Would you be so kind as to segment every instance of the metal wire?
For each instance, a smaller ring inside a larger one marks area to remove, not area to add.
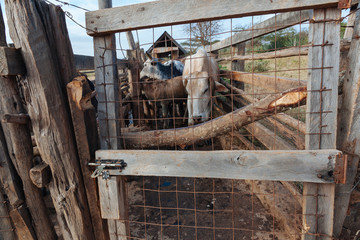
[[[114,92],[128,97],[121,100],[111,99],[109,95],[99,100],[99,104],[122,104],[122,116],[113,118],[108,116],[107,107],[105,116],[99,119],[99,124],[121,123],[123,134],[107,131],[102,137],[108,139],[122,139],[124,149],[134,149],[131,143],[135,141],[141,142],[135,149],[170,150],[174,151],[185,150],[211,151],[244,149],[251,150],[285,150],[304,149],[306,136],[315,135],[320,138],[334,133],[326,131],[322,122],[323,117],[334,112],[322,107],[317,111],[308,111],[303,107],[304,103],[299,102],[282,114],[284,108],[280,106],[270,113],[256,107],[256,103],[265,97],[284,92],[291,81],[292,87],[303,87],[306,82],[308,72],[318,70],[325,72],[334,68],[323,63],[319,66],[307,66],[307,57],[300,54],[301,47],[322,48],[322,60],[326,60],[323,49],[334,44],[325,40],[320,44],[300,44],[309,24],[320,23],[312,20],[307,21],[302,13],[294,30],[296,34],[295,44],[283,46],[280,42],[284,36],[282,29],[292,26],[282,22],[278,14],[272,14],[276,24],[267,28],[257,26],[254,15],[249,18],[251,26],[244,30],[235,30],[234,22],[239,19],[230,19],[226,29],[209,35],[209,42],[227,36],[231,47],[239,43],[235,41],[237,34],[252,33],[245,45],[245,53],[253,58],[243,62],[244,67],[238,75],[228,73],[239,53],[231,49],[213,51],[214,45],[210,45],[210,52],[215,52],[218,58],[227,57],[227,62],[219,61],[223,71],[212,75],[210,68],[200,70],[209,72],[211,77],[220,78],[229,88],[228,92],[215,93],[213,85],[209,84],[210,94],[207,98],[196,96],[193,100],[208,100],[210,107],[209,120],[214,119],[226,114],[230,114],[229,132],[215,137],[203,136],[200,140],[184,144],[178,133],[185,128],[189,128],[189,137],[196,138],[196,127],[207,124],[212,131],[216,131],[214,121],[190,128],[184,120],[194,120],[180,112],[180,107],[186,106],[188,98],[175,96],[177,90],[173,81],[169,86],[165,86],[165,80],[157,79],[153,71],[147,79],[136,79],[142,69],[135,67],[144,64],[140,58],[134,60],[127,58],[128,68],[121,69],[122,73],[130,70],[132,78],[122,77],[120,83],[109,83],[105,81],[106,68],[114,65],[104,63],[97,69],[103,69],[103,78],[97,85],[104,88],[120,86]],[[305,215],[318,219],[323,216],[320,212],[302,213],[301,198],[306,197],[320,198],[325,196],[317,192],[313,194],[302,194],[302,183],[286,184],[275,182],[249,180],[243,181],[232,179],[225,180],[215,179],[168,177],[149,177],[141,176],[128,179],[129,219],[121,219],[129,225],[129,233],[126,237],[131,239],[300,239],[302,235],[327,236],[316,230],[310,233],[302,230],[302,220]],[[178,46],[169,38],[158,39],[159,29],[152,28],[148,33],[149,38],[147,43],[138,43],[143,48],[172,49],[165,53],[152,51],[153,57],[167,57],[166,59],[150,62],[151,66],[180,58],[172,50]],[[252,120],[249,125],[238,127],[234,112],[248,105],[251,112],[260,112],[263,119],[258,121],[253,115],[243,115]],[[306,133],[304,120],[308,114],[316,114],[320,116],[319,131]],[[154,85],[151,94],[165,87],[173,93],[166,96],[155,95],[149,98],[144,94],[132,94],[139,89],[143,92]],[[321,83],[320,88],[307,91],[307,95],[320,94],[320,107],[329,92],[334,90],[324,88]],[[193,49],[196,44],[196,36],[190,31],[187,37],[180,36],[173,41],[188,41],[189,48]],[[120,48],[113,46],[102,46],[103,57],[107,51],[121,51],[125,59],[124,49],[120,44]],[[173,132],[175,141],[161,145],[162,134]],[[299,48],[298,54],[284,57],[278,52]],[[274,52],[273,59],[259,59],[258,54],[264,52]],[[173,25],[163,27],[173,39],[177,34]],[[259,37],[258,31],[269,30],[268,38]],[[172,80],[176,79],[175,72],[171,67],[170,72]],[[138,42],[143,30],[136,30]],[[199,78],[192,76],[189,81],[200,82]],[[245,82],[243,89],[239,89],[237,82]],[[190,55],[190,65],[198,58]],[[282,212],[281,206],[289,207],[288,211]],[[191,84],[187,92],[197,89]],[[150,132],[154,133],[151,138],[145,135]],[[325,22],[336,21],[325,17]],[[167,112],[161,113],[166,107],[170,108]],[[286,222],[279,211],[288,218]],[[194,27],[196,23],[190,23],[189,27]],[[143,110],[141,106],[146,106],[147,110]],[[210,23],[209,30],[214,25]],[[269,48],[263,48],[267,43]],[[273,40],[273,45],[268,44]],[[139,48],[137,54],[141,54]]]

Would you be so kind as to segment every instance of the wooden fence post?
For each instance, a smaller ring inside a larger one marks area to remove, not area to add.
[[[340,34],[340,24],[338,20],[341,16],[341,10],[334,8],[328,8],[326,9],[316,9],[313,13],[313,22],[310,26],[309,37],[309,42],[313,45],[309,50],[309,78],[308,87],[307,110],[306,121],[307,131],[305,139],[305,146],[307,150],[316,149],[336,149],[337,123],[338,80],[339,72]],[[304,183],[303,198],[303,232],[302,239],[332,239],[333,232],[335,184],[320,184]]]
[[[100,143],[101,149],[121,149],[120,131],[119,108],[119,101],[121,104],[121,96],[117,96],[118,83],[118,79],[116,55],[116,45],[114,33],[100,37],[94,37],[94,53],[96,84],[96,89],[98,93],[98,110]],[[107,219],[110,237],[110,239],[126,239],[129,234],[128,217],[127,208],[126,183],[124,177],[112,176],[109,179],[105,180],[100,177],[98,181],[100,196],[101,211],[103,209],[106,197],[113,194],[109,189],[103,187],[110,185],[119,190],[120,195],[116,195],[117,202],[110,203],[120,207],[111,209],[114,211],[118,210],[118,217],[112,217],[106,214],[102,211],[102,218]],[[112,8],[112,0],[98,0],[99,9]],[[101,195],[102,191],[105,195]]]
[[[5,1],[10,34],[16,47],[21,49],[27,71],[26,77],[22,81],[24,88],[29,116],[31,120],[38,149],[44,162],[48,164],[52,173],[52,180],[49,184],[49,188],[61,230],[64,239],[94,239],[94,235],[87,200],[81,175],[75,143],[72,130],[70,113],[65,95],[66,87],[64,83],[70,79],[65,79],[63,73],[60,68],[57,53],[61,45],[56,44],[54,32],[53,20],[49,14],[49,6],[43,1],[30,1],[20,0],[18,1]]]
[[[231,50],[231,55],[236,55],[241,56],[245,55],[245,49],[246,43],[244,42],[243,42],[236,44],[237,45],[231,47],[232,51]],[[245,61],[243,60],[233,60],[231,64],[231,70],[236,71],[245,71]],[[244,83],[235,81],[234,86],[240,89],[244,90]]]
[[[346,180],[346,184],[336,186],[335,210],[334,217],[334,236],[339,237],[343,228],[343,224],[347,214],[353,184],[357,173],[360,153],[360,143],[358,139],[360,135],[360,123],[359,119],[360,103],[360,54],[360,41],[357,37],[360,33],[360,12],[357,12],[354,28],[353,37],[348,57],[349,62],[346,73],[343,88],[343,99],[341,107],[339,111],[339,124],[337,144],[337,148],[350,154],[348,158],[348,164]]]

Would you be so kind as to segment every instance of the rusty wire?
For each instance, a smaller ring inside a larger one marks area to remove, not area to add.
[[[136,200],[129,200],[130,219],[121,219],[128,224],[130,234],[125,237],[132,239],[165,239],[169,237],[173,239],[240,239],[241,234],[246,239],[254,238],[261,234],[267,235],[269,239],[280,239],[281,234],[289,234],[279,227],[277,217],[272,210],[283,204],[283,198],[289,195],[278,190],[274,182],[270,183],[269,192],[259,192],[256,181],[225,180],[192,178],[142,177],[131,177],[129,181],[133,188],[127,189],[129,198],[136,196]],[[236,99],[246,96],[256,102],[265,95],[272,95],[283,91],[281,84],[275,81],[262,89],[256,81],[256,76],[260,74],[272,76],[277,79],[291,74],[300,88],[303,73],[312,70],[319,70],[324,71],[335,67],[331,66],[308,67],[301,63],[304,58],[300,54],[300,47],[320,47],[323,52],[322,61],[325,58],[323,48],[333,44],[325,41],[321,44],[316,44],[296,46],[299,50],[299,54],[293,58],[298,62],[293,66],[280,66],[283,57],[278,57],[278,52],[288,48],[278,46],[276,41],[279,36],[279,30],[274,30],[275,44],[273,49],[266,50],[275,52],[275,57],[270,61],[274,66],[270,69],[258,71],[259,60],[246,60],[244,64],[251,75],[251,84],[247,84],[244,88],[245,94],[239,94],[230,89],[229,92],[211,96],[210,103],[225,113],[232,112],[241,107]],[[99,119],[99,124],[107,124],[111,121],[122,122],[128,129],[132,128],[131,122],[139,121],[140,133],[148,130],[159,131],[163,130],[161,122],[168,119],[170,125],[166,131],[172,131],[176,137],[178,128],[187,126],[179,123],[187,117],[176,115],[176,100],[188,100],[184,98],[171,98],[144,100],[142,96],[137,96],[133,99],[119,100],[106,98],[106,86],[119,84],[105,83],[105,68],[113,65],[103,63],[101,67],[103,75],[97,85],[105,89],[105,99],[98,102],[104,104],[119,103],[123,106],[137,104],[139,113],[141,102],[145,105],[146,101],[155,105],[153,111],[157,112],[161,108],[157,105],[162,101],[166,100],[170,102],[170,116],[160,117],[156,113],[150,118],[135,118],[134,109],[127,112],[124,117],[109,118],[106,107],[105,117]],[[225,141],[229,144],[229,150],[237,150],[241,144],[248,144],[246,149],[280,149],[276,146],[279,141],[289,141],[293,149],[297,148],[296,144],[291,142],[289,137],[280,132],[279,128],[285,125],[279,120],[270,121],[262,120],[256,123],[252,117],[252,126],[260,123],[267,128],[270,132],[259,132],[253,127],[246,129],[236,129],[232,114],[231,130],[228,137]],[[296,139],[304,140],[305,136],[318,135],[320,139],[325,135],[333,134],[323,130],[322,115],[333,112],[322,108],[318,111],[309,112],[301,108],[299,102],[294,110],[286,113],[297,121],[295,126],[288,126]],[[230,19],[230,29],[210,36],[211,39],[224,34],[230,37],[230,42],[233,43],[233,34],[237,34],[243,31],[251,31],[252,37],[247,46],[246,53],[254,57],[258,53],[265,52],[265,49],[256,49],[255,42],[259,39],[255,36],[256,26],[254,16],[251,16],[251,26],[245,30],[239,30],[233,29],[233,19]],[[176,142],[170,146],[164,147],[159,145],[159,135],[151,140],[158,144],[151,149],[165,150],[221,150],[221,141],[217,138],[209,139],[210,145],[193,143],[189,146],[181,146]],[[324,196],[318,193],[311,195],[302,195],[299,188],[298,193],[292,192],[294,209],[288,214],[292,217],[293,225],[298,227],[302,224],[296,220],[306,216],[315,216],[318,220],[322,215],[318,212],[303,214],[295,199],[310,196],[317,199]],[[304,133],[300,132],[300,125],[304,124],[300,119],[309,114],[317,114],[321,116],[318,132]],[[123,136],[110,131],[108,126],[105,138],[109,141],[114,138],[123,140],[123,149],[131,149]],[[322,75],[320,89],[307,90],[307,94],[319,93],[321,97],[320,107],[322,104],[323,92],[333,90],[323,88],[322,81]],[[120,44],[120,48],[113,46],[106,46],[101,48],[104,57],[106,51],[121,51],[125,59],[124,49]],[[309,22],[304,22],[300,14],[299,25],[299,41]],[[152,41],[148,43],[138,43],[143,48],[156,44],[155,28],[152,28]],[[189,36],[175,39],[175,40],[189,40],[189,48],[193,47],[195,38],[190,31]],[[278,24],[277,18],[278,14],[274,14],[275,24],[271,29],[281,29],[289,26]],[[230,54],[230,65],[235,58],[236,52],[230,49],[230,53],[218,53],[219,56]],[[271,204],[266,208],[261,206],[260,199],[272,199]],[[237,82],[235,78],[231,77],[227,80],[232,87]],[[217,118],[215,109],[211,108],[210,119]],[[266,230],[259,228],[260,218],[266,225]],[[146,83],[138,82],[132,86],[143,88]],[[303,233],[292,234],[292,239],[299,239]],[[316,236],[326,236],[316,231],[315,233],[305,233]],[[173,26],[169,25],[170,36],[174,35]],[[239,219],[242,214],[247,217],[240,218],[247,224],[242,224]],[[323,22],[336,21],[325,17]],[[246,186],[250,188],[245,191],[238,186]],[[265,143],[260,141],[264,138],[270,139]],[[310,20],[310,23],[319,23],[319,21]],[[176,60],[172,54],[170,60]],[[264,117],[273,115],[264,113]],[[240,198],[247,199],[241,203]],[[240,133],[243,139],[237,138]],[[276,108],[275,114],[280,113]],[[162,41],[156,43],[167,44]],[[226,76],[219,73],[219,77]],[[119,88],[114,92],[121,92]],[[173,68],[170,73],[173,77]],[[211,121],[210,128],[214,127]],[[174,47],[172,41],[170,47]],[[136,138],[142,138],[141,134]],[[148,149],[142,146],[141,149]]]

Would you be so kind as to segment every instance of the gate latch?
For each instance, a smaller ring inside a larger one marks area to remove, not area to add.
[[[127,164],[124,160],[120,159],[121,160],[96,160],[96,162],[94,163],[89,163],[90,166],[96,166],[96,168],[94,172],[92,173],[91,177],[94,178],[101,176],[102,178],[106,180],[107,179],[110,177],[109,169],[115,169],[120,171],[121,172],[127,165]]]
[[[333,175],[334,173],[334,182],[337,184],[342,183],[340,184],[344,184],[346,183],[347,167],[347,155],[345,154],[337,154],[336,157],[335,165]]]

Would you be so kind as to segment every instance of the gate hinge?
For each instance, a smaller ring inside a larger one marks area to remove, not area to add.
[[[94,178],[101,176],[102,178],[106,180],[107,179],[110,177],[109,169],[115,169],[120,171],[121,172],[127,165],[127,164],[124,160],[120,159],[121,160],[96,160],[96,162],[94,163],[89,163],[90,166],[97,166],[95,170],[92,174],[91,177]]]
[[[340,184],[344,184],[346,183],[347,167],[347,155],[345,154],[340,154],[336,155],[334,171],[333,173],[334,175],[334,182],[337,184],[342,183]]]

